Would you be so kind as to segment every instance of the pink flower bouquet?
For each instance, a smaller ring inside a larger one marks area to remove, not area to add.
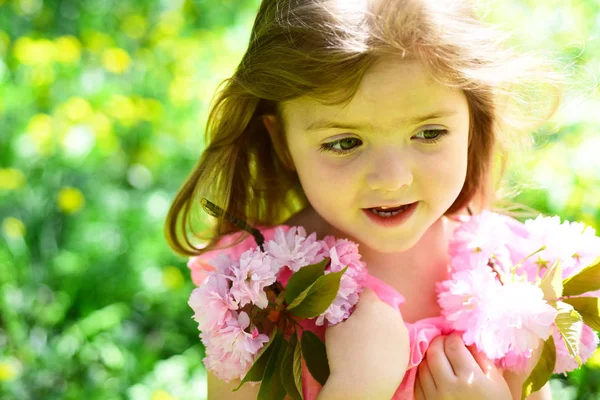
[[[262,382],[260,391],[276,391],[283,398],[287,392],[294,399],[302,399],[301,363],[303,359],[314,378],[324,385],[329,373],[324,343],[313,333],[303,329],[300,340],[297,331],[301,319],[313,319],[316,325],[334,325],[348,318],[357,302],[367,273],[355,243],[329,236],[322,240],[316,240],[316,233],[307,236],[303,227],[292,227],[287,232],[281,227],[275,231],[274,238],[245,251],[238,258],[223,254],[211,260],[211,266],[202,265],[205,274],[199,287],[193,290],[189,302],[201,332],[200,337],[206,349],[205,366],[222,380],[241,379],[240,387],[247,382]],[[190,264],[202,261],[197,257],[190,259]]]
[[[563,373],[575,369],[589,358],[599,344],[596,332],[600,327],[600,240],[593,229],[580,223],[560,222],[559,217],[530,219],[524,223],[492,212],[484,212],[466,219],[455,231],[449,247],[451,272],[449,280],[437,283],[438,301],[447,325],[462,333],[464,344],[473,345],[504,369],[523,371],[527,369],[536,350],[541,350],[539,360],[522,387],[523,398],[543,387],[553,373]],[[221,254],[206,264],[203,256],[191,258],[188,265],[198,286],[188,299],[201,332],[200,337],[206,348],[205,366],[222,380],[242,379],[237,389],[247,382],[261,382],[259,398],[265,398],[267,391],[274,398],[284,398],[287,393],[294,399],[302,399],[302,360],[315,380],[324,385],[329,375],[325,346],[319,337],[299,324],[304,319],[312,320],[316,325],[334,325],[347,319],[354,310],[367,277],[367,271],[355,243],[330,236],[317,241],[315,232],[308,236],[303,227],[279,227],[266,242],[261,233],[244,222],[228,215],[210,203],[210,213],[223,215],[241,228],[252,233],[258,245],[240,253]]]
[[[457,228],[450,244],[451,266],[451,278],[438,284],[438,300],[444,317],[451,327],[460,332],[466,345],[472,344],[503,368],[518,371],[526,370],[535,350],[542,344],[540,359],[523,385],[523,398],[542,387],[549,379],[552,373],[564,373],[578,367],[590,357],[598,345],[598,337],[594,330],[600,330],[599,294],[600,286],[600,240],[593,229],[581,223],[560,222],[558,217],[541,217],[521,223],[511,218],[490,212],[472,217]]]

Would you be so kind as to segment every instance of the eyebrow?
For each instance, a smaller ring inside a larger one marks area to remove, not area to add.
[[[368,123],[364,125],[356,124],[349,124],[326,119],[322,119],[311,124],[306,129],[306,131],[313,131],[338,128],[341,129],[350,129],[355,130],[364,129],[374,131],[375,129],[374,125]],[[406,118],[402,118],[394,120],[394,125],[416,125],[429,120],[452,116],[458,113],[453,110],[440,110],[424,115]]]

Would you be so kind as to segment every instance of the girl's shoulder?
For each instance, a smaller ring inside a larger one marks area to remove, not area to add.
[[[303,209],[294,215],[285,222],[285,225],[290,226],[302,226],[307,233],[316,233],[317,238],[322,238],[328,235],[328,225],[318,214],[311,206],[308,206]]]
[[[197,256],[193,256],[189,258],[187,265],[191,272],[191,276],[194,284],[198,286],[204,282],[207,277],[207,272],[215,270],[214,264],[216,259],[227,256],[233,259],[239,259],[244,252],[258,246],[253,236],[244,231],[238,231],[230,234],[223,235],[215,245],[215,249],[203,253]],[[286,233],[291,227],[286,224],[272,226],[258,226],[256,227],[261,233],[266,241],[273,240],[278,229]]]

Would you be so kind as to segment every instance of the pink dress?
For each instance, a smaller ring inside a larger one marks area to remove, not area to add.
[[[431,341],[437,336],[450,334],[452,330],[443,320],[441,316],[419,320],[414,323],[405,323],[408,329],[410,341],[410,351],[408,368],[403,380],[391,400],[412,400],[414,396],[414,384],[418,366],[423,359]],[[257,246],[253,238],[250,236],[236,246],[225,249],[212,251],[191,259],[187,266],[191,269],[193,281],[198,285],[202,283],[205,277],[205,271],[211,269],[210,261],[216,254],[224,252],[237,259],[247,249]],[[365,285],[373,290],[379,298],[400,312],[400,305],[405,301],[404,297],[393,288],[374,276],[367,275]],[[302,371],[303,381],[303,394],[305,400],[315,400],[322,387],[312,376],[303,361]],[[304,329],[312,331],[324,341],[326,326],[316,326],[313,321],[305,320],[300,322]],[[259,228],[267,241],[274,238],[275,229],[279,227],[288,230],[288,226],[282,225],[277,227]],[[218,245],[222,246],[232,243],[238,234],[231,234],[221,239]]]

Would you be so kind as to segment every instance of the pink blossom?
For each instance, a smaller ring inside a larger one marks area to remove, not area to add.
[[[316,263],[322,261],[324,257],[320,254],[321,250],[321,244],[316,241],[316,232],[307,237],[304,227],[299,226],[297,227],[292,227],[286,232],[279,228],[276,230],[274,239],[265,243],[265,249],[280,267],[285,266],[289,267],[292,271],[296,272],[304,266]]]
[[[365,264],[361,260],[361,255],[358,250],[358,245],[350,240],[344,239],[336,239],[332,236],[327,236],[321,241],[323,256],[331,259],[329,270],[333,272],[338,272],[347,267],[348,268],[345,274],[355,279],[358,283],[362,283],[366,279],[367,271]]]
[[[194,318],[199,325],[199,330],[210,330],[215,329],[223,325],[227,319],[232,318],[232,310],[238,310],[238,304],[231,295],[229,288],[229,281],[226,276],[221,274],[211,273],[200,287],[194,289],[191,294],[188,303],[195,313]]]
[[[325,319],[328,321],[328,326],[334,325],[348,318],[359,299],[359,295],[364,290],[359,285],[355,279],[347,274],[348,270],[341,277],[339,290],[335,299],[325,312],[317,317],[315,324],[319,326],[323,325]],[[326,274],[333,272],[331,271],[326,271]]]
[[[327,236],[321,241],[322,249],[322,255],[331,259],[330,265],[325,273],[338,272],[348,267],[346,271],[342,276],[340,282],[340,287],[337,296],[329,307],[324,313],[317,317],[316,325],[321,326],[327,320],[329,326],[334,325],[348,318],[359,299],[359,294],[362,293],[364,284],[367,276],[367,270],[365,265],[361,260],[361,256],[358,250],[358,245],[346,239],[337,239],[332,236]]]
[[[206,352],[207,356],[203,359],[205,366],[209,369],[220,379],[229,383],[232,379],[242,379],[247,373],[254,361],[256,355],[259,351],[269,339],[268,335],[260,334],[254,328],[251,333],[245,331],[250,326],[250,320],[246,312],[240,312],[238,316],[227,319],[225,326],[216,331],[202,332],[201,338],[206,348]]]
[[[219,262],[218,259],[222,258],[238,260],[243,252],[251,248],[257,247],[254,237],[243,231],[239,231],[230,234],[224,235],[219,239],[214,249],[197,256],[190,257],[187,264],[188,268],[190,268],[193,282],[198,286],[203,283],[207,276],[207,272],[216,270],[214,264]],[[266,241],[273,239],[276,229],[285,232],[290,228],[286,226],[278,226],[277,228],[257,227],[261,232]],[[236,245],[232,245],[244,235],[246,235],[245,239]]]
[[[533,350],[529,350],[521,352],[510,351],[502,358],[498,360],[496,364],[500,366],[503,370],[510,370],[514,372],[521,373],[526,371],[530,366]]]
[[[232,279],[231,293],[241,307],[249,303],[254,303],[260,308],[265,308],[268,304],[268,300],[264,288],[274,283],[276,279],[277,267],[270,256],[255,248],[247,251],[242,254],[238,264],[236,261],[232,267],[233,275]]]
[[[474,341],[478,349],[486,354],[488,358],[496,360],[511,352],[517,356],[525,354],[530,350],[534,350],[540,345],[540,339],[545,340],[550,336],[550,328],[558,312],[543,299],[543,292],[539,287],[527,282],[509,282],[497,288],[495,295],[495,301],[486,303],[484,314],[475,327],[467,329],[467,333],[472,333]]]
[[[454,329],[461,331],[465,331],[464,339],[472,344],[474,340],[472,336],[474,328],[478,326],[487,306],[496,300],[494,297],[496,294],[500,285],[491,269],[485,265],[480,264],[477,268],[468,270],[463,270],[453,273],[450,279],[437,284],[438,299],[441,309],[441,313]]]
[[[531,253],[545,245],[546,249],[539,252],[528,261],[529,268],[537,271],[544,266],[549,266],[558,259],[563,270],[563,279],[575,274],[590,263],[597,257],[600,246],[600,238],[596,237],[594,229],[578,222],[561,221],[559,216],[549,217],[538,216],[535,220],[525,220],[525,226],[529,234],[527,241]]]
[[[470,269],[483,264],[487,264],[488,260],[495,259],[497,264],[507,273],[510,269],[510,255],[506,247],[512,236],[510,230],[507,226],[503,217],[498,214],[484,210],[481,214],[473,216],[466,222],[464,222],[457,227],[449,244],[449,252],[451,256],[451,263],[454,270]]]
[[[481,266],[477,269],[459,271],[452,274],[451,279],[438,284],[438,301],[442,309],[442,314],[455,330],[462,331],[465,344],[469,345],[473,344],[490,359],[497,360],[512,352],[511,359],[506,362],[514,362],[514,357],[522,356],[539,345],[540,338],[545,340],[550,334],[550,326],[554,321],[556,310],[543,299],[543,292],[535,285],[525,282],[505,282],[503,286],[496,280],[495,276],[488,267]]]
[[[556,363],[553,373],[557,374],[561,373],[565,374],[578,368],[579,367],[576,361],[570,354],[563,339],[555,325],[553,323],[552,330],[552,336],[553,336],[556,348]],[[579,345],[579,353],[582,363],[585,363],[594,352],[598,346],[599,342],[597,334],[587,325],[583,324],[582,333]]]

